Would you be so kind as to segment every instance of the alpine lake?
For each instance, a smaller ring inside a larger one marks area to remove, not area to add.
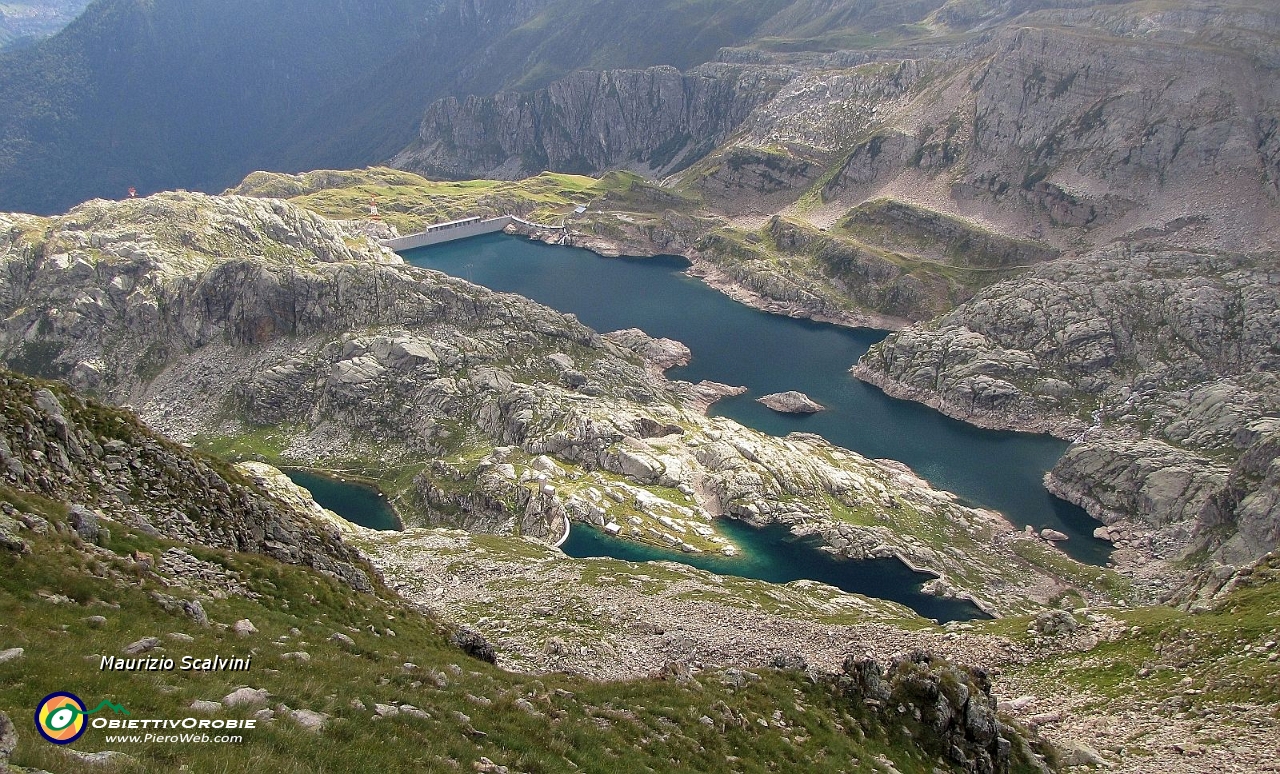
[[[601,333],[630,327],[685,343],[693,353],[689,365],[668,370],[668,377],[696,382],[704,379],[749,388],[747,393],[716,402],[709,412],[770,434],[812,433],[867,457],[901,460],[934,486],[956,493],[966,504],[997,510],[1018,527],[1052,528],[1070,536],[1060,547],[1080,562],[1101,565],[1107,562],[1112,546],[1091,535],[1098,523],[1080,508],[1050,495],[1041,481],[1069,444],[1047,436],[985,430],[956,421],[920,404],[895,399],[849,375],[849,369],[868,348],[888,335],[883,331],[847,328],[761,312],[740,304],[685,273],[689,263],[680,257],[604,258],[583,249],[553,246],[519,237],[495,234],[404,252],[401,257],[413,265],[436,270],[500,291],[520,294],[569,314]],[[571,557],[609,557],[632,561],[676,561],[717,573],[783,583],[807,578],[848,591],[901,602],[925,617],[943,622],[983,617],[969,602],[936,598],[919,591],[931,576],[912,571],[896,559],[851,561],[822,550],[815,539],[795,537],[783,524],[758,528],[726,518],[717,525],[741,550],[739,556],[693,555],[614,537],[587,525],[575,523],[561,550]],[[318,502],[354,522],[379,529],[398,528],[398,518],[374,489],[305,471],[290,470],[289,477],[312,491]],[[780,414],[756,402],[756,397],[788,390],[802,391],[827,408],[813,415]]]

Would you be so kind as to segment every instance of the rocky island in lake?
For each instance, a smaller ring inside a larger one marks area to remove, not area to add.
[[[823,406],[801,392],[795,391],[788,391],[764,396],[755,400],[779,413],[810,414],[825,410]]]

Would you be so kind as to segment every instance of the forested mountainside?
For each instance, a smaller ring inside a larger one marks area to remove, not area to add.
[[[12,2],[0,4],[0,50],[31,45],[56,33],[74,19],[88,5],[88,0],[36,0],[32,2]]]

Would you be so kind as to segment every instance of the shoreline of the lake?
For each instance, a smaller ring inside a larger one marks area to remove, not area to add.
[[[624,561],[672,561],[724,576],[742,577],[782,584],[804,580],[823,583],[845,592],[896,602],[913,610],[917,615],[944,623],[998,617],[967,596],[940,596],[923,591],[924,587],[939,576],[931,570],[917,568],[900,556],[860,559],[841,556],[824,545],[818,536],[794,533],[789,524],[777,521],[758,526],[739,519],[722,517],[715,520],[739,552],[732,556],[715,553],[688,554],[667,546],[611,535],[590,524],[580,523],[561,550],[567,556],[578,559],[606,556]],[[600,546],[613,546],[602,554]]]
[[[1056,498],[1044,488],[1043,477],[1065,450],[1065,442],[1048,436],[989,431],[958,421],[919,403],[896,399],[847,373],[865,350],[886,335],[883,330],[842,326],[763,311],[737,301],[690,275],[687,257],[665,254],[637,259],[623,255],[603,261],[598,251],[548,244],[542,240],[497,234],[404,253],[408,263],[439,270],[499,291],[517,293],[574,316],[601,332],[640,327],[650,336],[677,339],[692,350],[692,363],[670,369],[668,378],[696,383],[704,380],[748,386],[748,394],[720,399],[707,412],[782,438],[792,432],[816,433],[834,444],[871,459],[899,459],[924,480],[981,507],[1000,512],[1015,528],[1031,526],[1037,534],[1047,527],[1073,536],[1061,549],[1078,560],[1098,566],[1107,564],[1111,546],[1092,535],[1098,524],[1082,509]],[[797,388],[832,409],[810,417],[783,417],[754,402],[756,396]],[[750,342],[751,358],[743,358],[743,342]]]
[[[720,267],[691,249],[672,252],[643,249],[639,244],[596,235],[587,235],[574,232],[556,237],[540,238],[536,230],[517,224],[507,232],[549,245],[580,248],[606,259],[630,259],[679,258],[689,263],[686,275],[697,279],[704,285],[751,309],[792,319],[800,319],[851,329],[862,329],[893,333],[914,324],[909,320],[865,311],[844,311],[837,314],[815,309],[798,302],[784,302],[753,291]],[[1009,416],[984,416],[967,413],[896,382],[878,377],[855,362],[847,370],[854,377],[881,390],[891,397],[921,404],[960,422],[982,429],[1051,436],[1060,440],[1072,441],[1088,427],[1081,420],[1070,418],[1021,418]]]
[[[890,332],[900,330],[911,324],[909,320],[865,311],[842,311],[834,313],[814,309],[799,303],[769,298],[749,288],[717,265],[690,248],[680,251],[645,249],[639,242],[627,242],[594,234],[571,232],[567,234],[540,232],[527,226],[513,224],[507,233],[554,246],[578,247],[603,258],[625,258],[642,259],[667,257],[680,258],[689,263],[687,274],[698,279],[705,285],[752,309],[795,319],[804,319],[852,329],[866,329]]]
[[[404,519],[386,494],[381,489],[377,481],[362,476],[342,475],[337,470],[308,466],[285,466],[278,469],[296,484],[310,492],[317,503],[352,523],[366,528],[387,531],[404,531],[406,528]],[[339,487],[355,489],[376,493],[376,498],[379,504],[391,518],[394,527],[377,527],[364,524],[322,501],[322,497],[317,495],[313,487],[300,482],[294,476],[323,480]]]

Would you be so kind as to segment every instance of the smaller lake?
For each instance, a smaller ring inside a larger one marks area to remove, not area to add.
[[[736,558],[710,553],[690,554],[614,537],[583,523],[573,523],[569,539],[560,547],[567,555],[577,558],[604,556],[635,562],[674,561],[719,574],[783,583],[801,580],[815,580],[851,593],[886,599],[906,605],[920,615],[943,623],[987,617],[978,607],[967,601],[938,598],[921,592],[920,588],[931,576],[915,572],[894,558],[854,561],[837,557],[821,548],[818,538],[794,536],[786,525],[771,524],[759,529],[738,519],[717,519],[715,526],[741,550]]]
[[[338,479],[330,475],[311,470],[293,468],[283,471],[294,483],[308,490],[317,503],[351,522],[367,528],[384,531],[397,531],[403,528],[396,513],[379,490],[370,485]]]

